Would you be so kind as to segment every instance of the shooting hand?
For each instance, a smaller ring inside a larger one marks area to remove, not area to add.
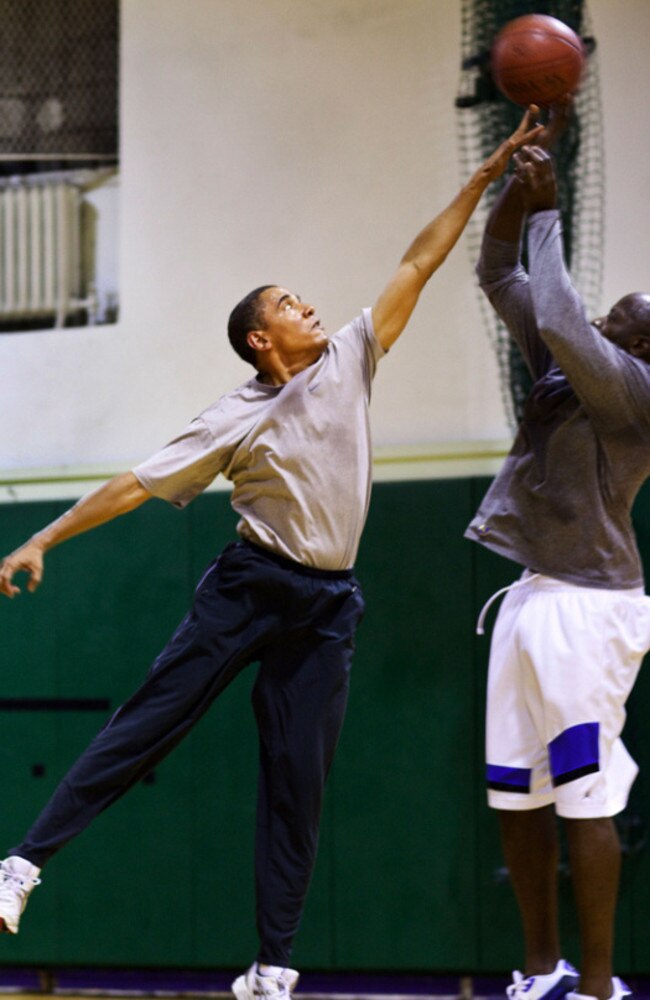
[[[548,121],[535,141],[537,145],[547,150],[553,149],[557,141],[566,130],[570,123],[573,116],[573,99],[572,95],[568,95],[550,107]]]
[[[557,203],[557,188],[555,174],[550,154],[542,148],[535,146],[527,146],[516,152],[513,158],[515,169],[515,175],[520,184],[521,197],[526,211],[530,214],[536,212],[555,208]]]

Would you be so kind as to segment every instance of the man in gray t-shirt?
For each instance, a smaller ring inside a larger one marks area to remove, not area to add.
[[[325,570],[346,570],[353,567],[368,507],[371,481],[371,464],[368,404],[377,363],[387,350],[375,331],[373,310],[367,309],[328,341],[311,307],[305,306],[284,289],[272,287],[261,293],[273,312],[283,314],[290,309],[303,316],[305,328],[314,330],[319,357],[285,383],[275,384],[255,377],[210,406],[167,446],[132,471],[150,494],[184,507],[221,473],[234,483],[231,502],[240,519],[237,530],[240,537],[303,565]],[[236,330],[237,311],[229,327]]]
[[[298,977],[288,965],[316,853],[323,788],[334,754],[346,706],[355,630],[364,604],[352,569],[368,508],[371,468],[368,404],[375,365],[401,334],[424,286],[456,242],[487,184],[502,173],[512,152],[539,130],[532,128],[533,113],[527,113],[519,129],[482,166],[447,207],[415,239],[375,304],[329,339],[313,308],[283,286],[266,285],[250,293],[231,313],[228,333],[234,349],[257,369],[255,376],[202,412],[177,438],[132,471],[114,478],[6,558],[0,568],[0,591],[11,598],[18,589],[11,579],[18,570],[29,572],[29,591],[40,583],[44,552],[68,538],[136,508],[155,495],[182,508],[220,473],[233,482],[232,504],[240,516],[237,541],[229,546],[200,579],[192,608],[154,664],[141,688],[119,709],[72,768],[25,837],[0,867],[0,926],[15,934],[27,897],[47,860],[170,751],[241,670],[252,662],[260,662],[253,698],[260,743],[256,868],[257,918],[260,946],[255,964],[232,985],[238,1000],[288,996]]]
[[[478,271],[481,285],[519,347],[534,380],[514,446],[467,530],[467,536],[526,568],[523,577],[509,591],[499,611],[492,638],[488,679],[486,738],[488,801],[499,813],[503,850],[522,918],[526,950],[525,969],[507,989],[510,1000],[560,1000],[562,996],[618,1000],[631,992],[612,972],[613,932],[621,852],[612,817],[623,809],[638,769],[620,739],[625,719],[625,704],[650,641],[650,599],[644,595],[641,563],[631,521],[631,506],[641,485],[650,475],[650,296],[637,293],[623,297],[604,318],[590,322],[566,271],[552,162],[547,152],[534,146],[516,155],[516,172],[496,202],[487,224]],[[558,844],[555,815],[563,817],[581,938],[580,974],[561,957],[557,918]],[[528,215],[528,272],[521,264],[519,242]]]

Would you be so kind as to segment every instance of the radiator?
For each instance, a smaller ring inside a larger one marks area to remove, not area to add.
[[[79,298],[81,290],[81,194],[76,186],[65,180],[52,180],[41,182],[16,181],[0,189],[0,319],[52,318],[54,327],[64,327],[66,316]]]

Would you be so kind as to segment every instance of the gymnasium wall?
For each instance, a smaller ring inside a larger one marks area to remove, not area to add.
[[[349,711],[328,788],[316,874],[294,956],[297,968],[481,972],[507,972],[521,961],[521,944],[511,888],[504,876],[493,815],[487,810],[483,785],[483,698],[488,639],[473,635],[480,606],[494,590],[516,578],[518,569],[461,538],[488,480],[481,478],[377,484],[357,568],[369,608],[359,631]],[[18,937],[0,940],[0,957],[4,964],[198,967],[235,968],[248,964],[255,952],[252,868],[256,767],[255,728],[249,698],[255,667],[240,676],[181,746],[149,776],[52,860],[31,900]],[[3,674],[0,747],[3,808],[0,852],[18,842],[60,777],[111,711],[130,693],[188,605],[192,587],[207,562],[233,534],[234,520],[225,492],[202,495],[182,514],[158,501],[50,553],[41,591],[0,603]],[[643,767],[630,804],[620,821],[625,851],[616,969],[621,973],[650,972],[647,827],[650,816],[650,747],[645,720],[650,706],[650,680],[643,672],[632,702],[626,740]],[[63,508],[58,502],[5,505],[0,523],[0,548],[7,549]],[[561,878],[566,957],[578,961],[568,879]],[[637,523],[643,551],[650,555],[650,490],[638,504]]]
[[[315,303],[330,331],[373,300],[412,236],[455,192],[458,181],[453,103],[458,79],[459,5],[452,0],[122,0],[120,322],[112,328],[0,336],[0,552],[5,552],[67,506],[82,480],[132,465],[178,431],[198,410],[249,375],[224,341],[229,306],[260,280],[284,282]],[[371,415],[381,461],[373,501],[358,566],[370,606],[360,632],[349,715],[328,792],[319,864],[294,960],[302,968],[510,970],[521,958],[517,924],[482,786],[482,706],[487,642],[472,633],[483,599],[517,572],[460,538],[486,484],[476,455],[495,455],[507,435],[492,354],[482,329],[471,264],[461,243],[432,282],[404,338],[379,367]],[[0,954],[6,963],[202,966],[242,966],[254,950],[251,870],[256,751],[248,695],[253,673],[239,681],[176,754],[49,865],[18,938],[0,940]],[[234,530],[226,492],[203,495],[182,515],[157,502],[50,554],[46,583],[36,596],[1,602],[3,841],[9,848],[111,707],[128,694],[186,606],[199,570]],[[605,305],[629,290],[649,287],[650,214],[645,94],[650,90],[650,68],[644,46],[650,34],[650,7],[645,0],[589,0],[599,48],[606,151]],[[631,705],[629,739],[644,767],[622,826],[626,845],[617,970],[647,972],[649,745],[643,729],[650,693],[643,673]],[[408,450],[469,457],[451,463],[450,479],[416,479],[444,466],[400,462]],[[650,553],[650,496],[644,494],[636,511],[643,545]],[[33,481],[29,504],[12,470]],[[42,697],[40,708],[15,701]]]
[[[459,181],[453,102],[459,79],[460,8],[456,0],[257,0],[123,0],[121,36],[120,323],[112,327],[0,336],[0,468],[123,467],[145,457],[219,394],[247,378],[248,368],[232,353],[223,336],[228,311],[241,295],[262,281],[284,282],[315,303],[327,328],[333,330],[374,299],[416,231],[455,194]],[[381,446],[502,439],[506,434],[493,355],[483,331],[467,247],[459,245],[429,287],[406,335],[378,374],[372,413],[376,437]],[[650,217],[645,94],[650,90],[650,67],[643,48],[650,31],[650,6],[643,0],[591,0],[590,7],[599,44],[607,158],[607,229],[604,301],[647,285],[646,262],[650,256]]]

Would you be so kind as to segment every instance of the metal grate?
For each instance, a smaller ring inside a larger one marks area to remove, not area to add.
[[[52,161],[60,160],[62,164],[82,160],[116,161],[118,154],[118,49],[119,21],[117,0],[0,0],[0,171],[17,172],[16,162],[23,158],[26,164],[45,159],[52,170]]]

